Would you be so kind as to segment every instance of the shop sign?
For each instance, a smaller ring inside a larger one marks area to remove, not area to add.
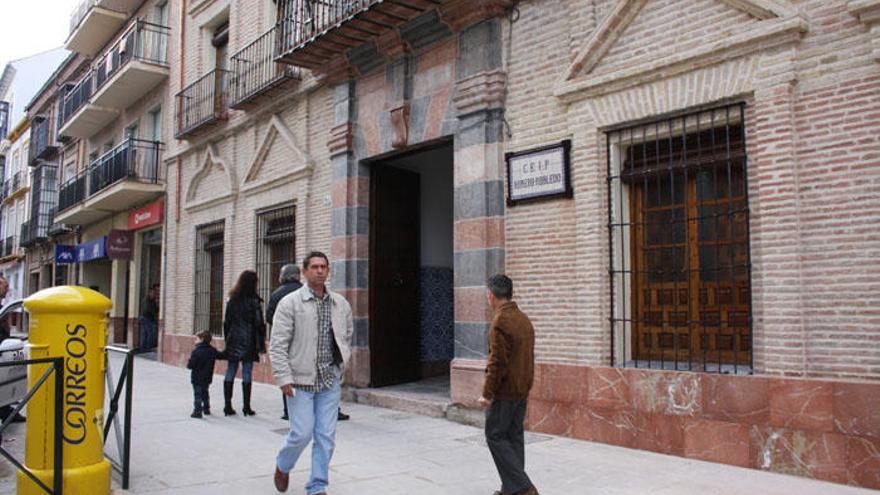
[[[572,198],[572,191],[570,173],[570,154],[571,140],[565,140],[558,144],[520,152],[506,154],[508,189],[507,205],[514,205],[520,202],[561,197]]]
[[[76,246],[77,260],[79,262],[86,262],[107,257],[106,244],[107,236],[103,236]]]
[[[127,260],[132,258],[132,239],[133,235],[131,231],[127,230],[111,230],[107,238],[107,244],[106,248],[107,252],[107,256],[111,259],[122,259]]]
[[[135,230],[162,223],[163,219],[164,203],[160,200],[133,211],[129,213],[128,229]]]
[[[71,245],[55,245],[55,264],[72,264],[76,263],[77,259],[76,254],[76,247]]]

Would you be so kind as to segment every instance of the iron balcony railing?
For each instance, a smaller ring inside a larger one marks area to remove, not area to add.
[[[31,225],[30,221],[26,221],[21,224],[20,231],[20,245],[23,247],[28,247],[35,243],[34,242]]]
[[[16,192],[23,187],[23,182],[21,179],[21,172],[16,172],[13,174],[12,181],[12,187],[11,192]]]
[[[12,178],[3,181],[2,193],[0,193],[0,197],[4,200],[11,195],[14,191],[12,187]]]
[[[232,67],[232,97],[231,106],[234,108],[270,90],[287,80],[301,78],[301,69],[285,64],[281,64],[274,61],[276,53],[277,28],[274,27],[240,50],[231,57]]]
[[[42,159],[51,158],[57,151],[58,147],[55,145],[54,138],[51,134],[51,121],[45,116],[39,115],[34,118],[31,127],[30,156],[30,165],[34,166]]]
[[[86,170],[67,180],[59,190],[57,211],[61,212],[80,203],[86,199],[121,181],[133,181],[156,184],[162,181],[160,161],[161,143],[157,141],[149,141],[129,138],[94,160]]]
[[[4,240],[3,253],[4,257],[12,255],[14,250],[15,245],[15,241],[14,236],[9,236]]]
[[[59,192],[59,196],[57,212],[63,211],[82,202],[86,196],[86,176],[80,173],[66,181],[61,187]]]
[[[96,92],[125,65],[134,59],[159,65],[167,65],[167,47],[170,28],[140,20],[136,20],[127,30],[117,42],[98,59],[94,66],[94,92]]]
[[[122,180],[128,180],[146,183],[158,183],[160,179],[159,175],[160,167],[159,159],[161,143],[157,141],[149,141],[129,138],[94,161],[87,170],[88,178],[88,196],[94,195],[106,188]]]
[[[62,125],[67,122],[76,112],[88,102],[93,93],[93,86],[94,80],[92,71],[88,71],[82,79],[72,88],[64,96],[62,116]]]
[[[176,95],[176,137],[181,138],[190,134],[202,127],[227,118],[228,81],[230,72],[222,69],[214,69],[203,76]]]
[[[370,8],[371,6],[382,2],[382,0],[281,0],[278,9],[279,28],[278,35],[278,55],[297,49],[306,43],[349,20],[359,13]]]

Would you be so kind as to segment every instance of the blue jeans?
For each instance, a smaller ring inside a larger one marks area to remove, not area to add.
[[[296,389],[294,397],[286,396],[289,413],[290,430],[277,456],[276,462],[279,470],[288,474],[294,467],[299,457],[308,444],[313,439],[311,471],[310,477],[305,487],[307,494],[311,495],[326,491],[329,481],[329,464],[334,451],[337,416],[341,395],[340,380],[336,378],[332,387],[318,392],[308,392]]]
[[[139,348],[143,349],[154,348],[157,344],[157,333],[156,324],[148,318],[140,317],[139,320]]]
[[[249,361],[241,361],[242,369],[242,379],[243,383],[252,383],[252,376],[253,362]],[[228,365],[224,380],[228,382],[234,382],[236,374],[238,369],[239,361],[228,360]]]
[[[194,406],[194,412],[210,411],[209,385],[201,385],[193,384]]]

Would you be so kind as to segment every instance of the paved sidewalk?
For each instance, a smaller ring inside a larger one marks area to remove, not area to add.
[[[187,371],[139,358],[135,370],[136,391],[131,488],[128,493],[181,495],[254,494],[276,494],[272,482],[275,455],[287,426],[279,418],[281,410],[280,394],[274,386],[254,384],[254,417],[222,417],[222,377],[216,377],[210,391],[215,414],[203,420],[190,419],[191,395]],[[344,402],[343,409],[352,415],[352,420],[340,423],[329,491],[332,495],[489,495],[500,485],[480,429],[438,419]],[[527,469],[543,495],[570,494],[636,494],[791,495],[866,495],[878,492],[838,485],[545,435],[528,435]],[[310,457],[306,451],[292,475],[289,493],[301,494],[308,475]],[[14,493],[14,476],[8,466],[0,471],[0,493]],[[235,407],[240,410],[240,386],[235,389]],[[119,476],[114,476],[115,494],[127,493],[118,489]]]

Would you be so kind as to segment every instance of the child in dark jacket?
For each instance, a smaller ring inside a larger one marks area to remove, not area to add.
[[[187,368],[191,370],[191,383],[193,387],[194,401],[194,406],[191,418],[202,418],[203,414],[210,415],[209,385],[212,383],[215,359],[225,359],[225,352],[219,352],[211,345],[212,335],[208,330],[196,334],[195,346],[188,361]]]

